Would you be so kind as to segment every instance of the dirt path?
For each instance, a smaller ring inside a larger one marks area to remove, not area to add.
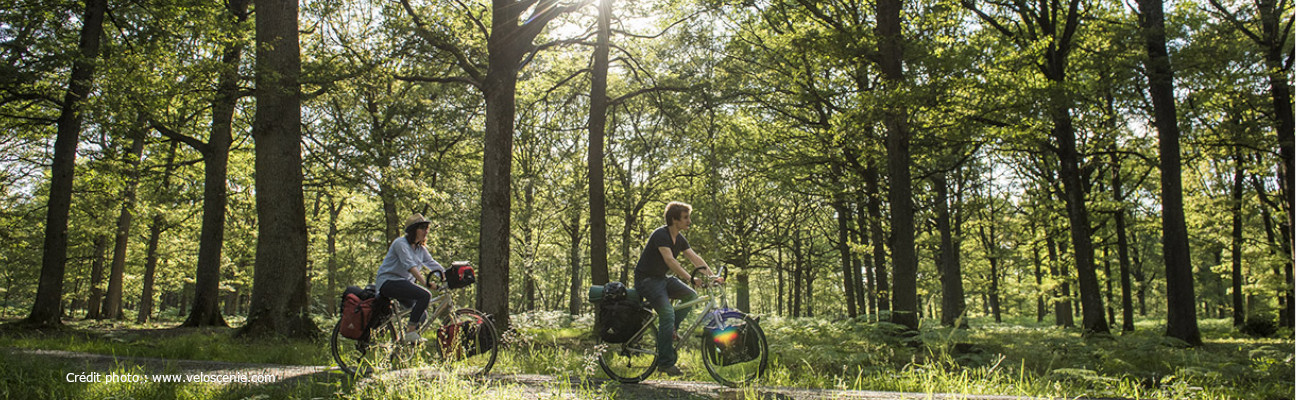
[[[741,399],[753,394],[762,399],[783,400],[844,399],[859,400],[896,399],[948,399],[1001,400],[1024,399],[1026,397],[953,394],[936,394],[771,387],[754,387],[743,389],[726,388],[713,382],[694,382],[649,380],[638,384],[618,385],[599,379],[558,378],[544,375],[512,374],[490,374],[486,380],[509,384],[539,398],[555,397],[553,389],[566,386],[583,390],[561,391],[568,393],[595,390],[618,399]],[[70,364],[85,366],[84,370],[68,372],[75,374],[103,374],[123,368],[139,368],[140,374],[163,374],[250,377],[274,376],[274,382],[291,382],[302,379],[344,379],[344,375],[334,367],[238,363],[215,361],[181,360],[141,357],[125,357],[54,350],[43,350],[4,348],[0,352],[10,358],[21,356],[65,361]],[[436,374],[433,369],[410,369],[383,374],[395,378]]]

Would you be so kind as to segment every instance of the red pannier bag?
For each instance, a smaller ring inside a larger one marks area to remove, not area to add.
[[[345,289],[342,300],[339,333],[346,338],[358,340],[368,340],[370,323],[375,306],[376,298],[374,292],[365,290],[355,286],[350,286]]]

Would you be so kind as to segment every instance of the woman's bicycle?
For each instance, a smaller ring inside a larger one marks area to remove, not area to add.
[[[358,340],[348,339],[340,334],[341,322],[334,327],[330,340],[332,356],[342,370],[352,375],[367,374],[378,371],[437,362],[441,366],[458,375],[486,375],[497,359],[499,338],[497,330],[487,315],[477,310],[455,306],[454,290],[441,286],[436,289],[425,318],[418,328],[424,341],[409,343],[402,340],[411,310],[400,302],[380,297],[377,302],[389,302],[392,312],[387,316],[375,315],[382,320],[372,326],[368,336]]]
[[[730,387],[751,383],[765,372],[768,360],[768,348],[766,338],[757,318],[728,307],[723,284],[719,283],[705,284],[704,291],[695,299],[673,305],[675,309],[681,309],[704,303],[705,305],[697,319],[683,332],[680,327],[675,333],[678,337],[687,338],[686,334],[699,331],[701,359],[706,369],[716,381]],[[648,378],[655,370],[657,364],[656,337],[658,316],[641,302],[642,308],[650,314],[631,337],[624,342],[614,343],[602,342],[598,349],[598,364],[608,376],[622,383],[638,383]],[[673,345],[679,351],[688,340],[677,340]],[[692,282],[696,277],[697,270],[692,276]]]

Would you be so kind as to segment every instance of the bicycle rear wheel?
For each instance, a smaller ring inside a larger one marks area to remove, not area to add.
[[[392,367],[392,358],[398,338],[396,329],[391,324],[386,323],[372,330],[369,337],[365,340],[356,340],[343,337],[340,333],[341,321],[335,325],[330,338],[331,354],[341,370],[351,375],[365,375],[378,370],[388,369]]]
[[[765,372],[768,359],[768,348],[765,336],[757,321],[745,315],[742,319],[730,318],[723,322],[729,327],[715,335],[703,334],[702,349],[702,358],[706,369],[715,380],[729,387],[735,387],[753,382]]]
[[[598,363],[607,376],[622,383],[637,383],[646,379],[654,372],[657,361],[656,332],[652,327],[656,326],[656,319],[651,319],[631,338],[623,343],[607,343],[603,342],[597,347],[598,355]]]

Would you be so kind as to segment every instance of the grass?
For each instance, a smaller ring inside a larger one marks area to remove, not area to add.
[[[1155,399],[1294,399],[1295,351],[1290,329],[1279,335],[1288,339],[1254,339],[1234,332],[1228,320],[1201,320],[1205,346],[1187,349],[1162,337],[1160,321],[1141,321],[1136,332],[1120,335],[1083,338],[1078,332],[1020,320],[999,324],[976,319],[966,331],[925,326],[914,339],[900,334],[900,327],[886,323],[765,317],[761,321],[770,343],[771,367],[761,385],[773,386],[937,393],[995,394],[1061,398],[1112,397]],[[620,398],[619,385],[569,384],[567,378],[540,389],[502,381],[481,381],[447,377],[417,378],[388,376],[356,384],[338,374],[317,374],[290,382],[265,385],[66,383],[63,375],[86,368],[45,360],[25,359],[0,362],[0,398],[34,392],[33,398],[395,398],[436,399],[568,397],[585,398]],[[234,339],[228,329],[167,330],[129,324],[112,326],[77,321],[63,331],[38,333],[6,330],[0,338],[0,346],[52,349],[148,357],[305,365],[330,365],[326,338],[310,341]],[[511,316],[515,329],[505,334],[494,373],[551,375],[566,378],[602,377],[594,358],[590,316],[573,317],[551,312]],[[675,380],[710,381],[693,346],[686,346],[681,365],[688,374]],[[745,390],[741,397],[761,398],[758,392]]]
[[[233,337],[234,328],[149,328],[134,324],[108,325],[78,321],[59,331],[33,332],[10,327],[0,337],[0,346],[35,349],[52,349],[122,356],[224,361],[231,362],[283,364],[296,365],[328,365],[331,361],[329,355],[320,351],[322,345],[317,341],[293,340],[245,339]]]

